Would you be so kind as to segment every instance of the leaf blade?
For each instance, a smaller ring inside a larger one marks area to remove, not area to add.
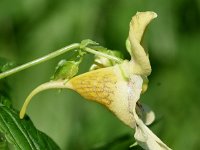
[[[13,144],[15,148],[21,150],[21,149],[32,150],[42,150],[46,149],[51,150],[58,150],[60,149],[53,140],[42,132],[36,129],[33,124],[31,120],[28,118],[27,117],[24,119],[23,120],[19,119],[18,112],[15,111],[4,106],[0,106],[0,132],[4,133],[6,138],[9,143]]]

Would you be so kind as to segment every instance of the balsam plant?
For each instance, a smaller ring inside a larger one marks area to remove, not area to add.
[[[143,148],[147,150],[170,150],[170,148],[159,139],[147,126],[153,122],[155,118],[153,111],[145,105],[139,102],[140,95],[146,91],[148,86],[148,77],[151,73],[151,67],[148,52],[142,47],[141,42],[144,32],[147,26],[153,19],[157,17],[156,13],[148,11],[149,12],[138,12],[132,19],[130,23],[130,27],[128,39],[126,41],[127,50],[131,56],[131,60],[124,60],[122,55],[117,51],[111,51],[101,46],[97,43],[91,40],[84,40],[80,43],[76,43],[63,48],[48,55],[23,65],[7,71],[0,74],[0,79],[17,72],[53,58],[70,50],[75,50],[78,54],[74,59],[69,61],[65,60],[61,60],[56,68],[55,72],[50,81],[39,86],[30,93],[26,99],[20,112],[20,118],[23,120],[28,105],[33,96],[44,90],[57,88],[58,89],[70,89],[75,91],[86,99],[94,101],[103,105],[116,115],[121,121],[135,130],[135,135],[134,135],[136,142],[134,145],[138,144]],[[90,69],[90,71],[76,76],[78,69],[83,57],[86,53],[91,53],[95,55],[95,60]]]

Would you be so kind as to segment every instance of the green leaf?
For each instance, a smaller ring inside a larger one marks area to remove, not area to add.
[[[0,132],[4,134],[7,141],[13,145],[15,149],[20,150],[58,150],[60,149],[53,140],[42,132],[36,129],[33,124],[31,120],[26,116],[24,120],[23,118],[22,121],[19,117],[19,113],[16,111],[5,106],[0,106]]]
[[[68,79],[69,79],[76,75],[78,73],[79,65],[80,62],[72,61],[61,60],[58,64],[55,70],[55,72],[52,78],[50,79],[54,80],[63,79],[61,80]]]

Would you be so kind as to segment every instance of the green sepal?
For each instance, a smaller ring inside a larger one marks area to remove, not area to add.
[[[60,80],[70,79],[77,74],[79,69],[79,65],[80,61],[76,62],[77,61],[71,61],[61,60],[58,64],[55,70],[55,72],[53,76],[50,78],[53,80],[57,80],[62,79]]]

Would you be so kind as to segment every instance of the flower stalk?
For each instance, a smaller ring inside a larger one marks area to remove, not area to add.
[[[118,62],[116,63],[121,63],[122,61],[121,59],[111,55],[100,52],[88,47],[81,47],[81,44],[79,43],[76,43],[69,45],[62,48],[51,53],[39,58],[29,62],[22,65],[9,70],[4,72],[0,73],[0,79],[2,79],[18,72],[22,71],[31,67],[42,63],[52,59],[65,53],[69,51],[79,49],[95,55],[102,56],[109,59]]]

